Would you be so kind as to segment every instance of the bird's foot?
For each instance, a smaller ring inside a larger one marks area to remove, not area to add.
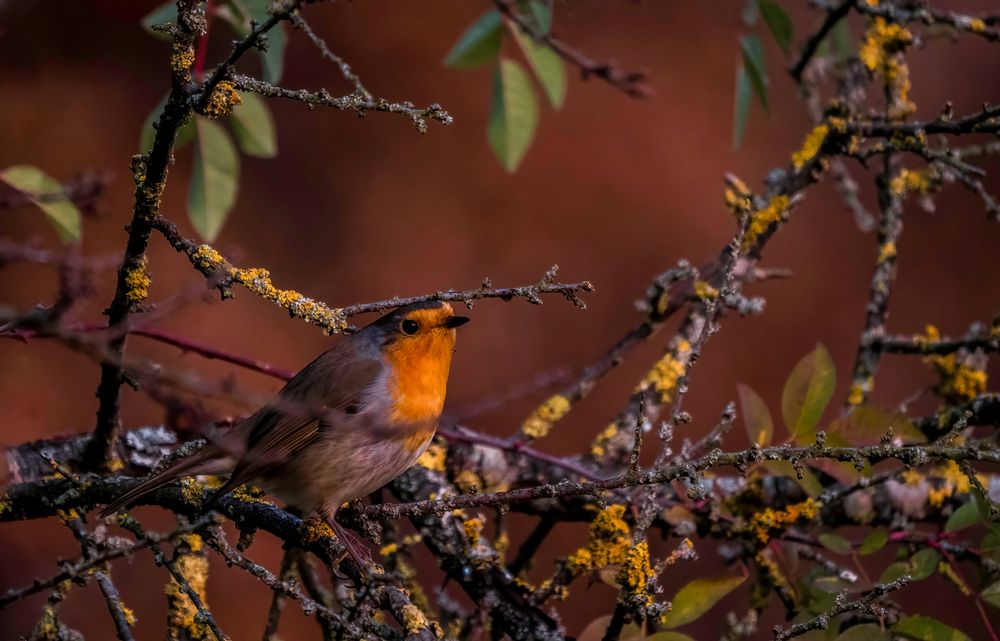
[[[335,518],[329,518],[327,520],[339,540],[343,545],[346,551],[359,566],[363,571],[368,569],[373,563],[373,558],[366,544],[363,539],[346,529],[337,522]]]

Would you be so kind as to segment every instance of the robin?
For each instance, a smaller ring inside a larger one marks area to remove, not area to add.
[[[344,502],[363,497],[399,476],[419,458],[433,438],[445,399],[448,376],[458,328],[470,319],[455,315],[449,303],[431,300],[398,308],[345,339],[310,363],[288,382],[270,403],[206,446],[138,485],[102,510],[105,517],[180,477],[203,474],[231,474],[210,501],[247,482],[255,483],[302,513],[315,513],[325,519],[360,566],[365,564],[357,543],[335,520],[336,511]]]

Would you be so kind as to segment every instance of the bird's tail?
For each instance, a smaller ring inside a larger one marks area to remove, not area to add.
[[[192,454],[179,460],[169,467],[145,480],[105,507],[100,514],[102,518],[112,515],[121,509],[127,507],[143,496],[164,486],[182,476],[204,473],[212,473],[217,471],[208,467],[218,467],[212,464],[225,455],[215,446],[210,444]]]

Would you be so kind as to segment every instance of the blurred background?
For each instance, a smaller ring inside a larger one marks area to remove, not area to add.
[[[373,113],[367,117],[273,101],[280,153],[273,161],[242,157],[238,202],[215,245],[237,264],[269,268],[276,283],[337,306],[451,288],[474,289],[486,275],[499,287],[534,282],[555,262],[564,281],[591,280],[596,286],[585,313],[554,297],[540,307],[519,302],[482,301],[461,333],[447,405],[457,409],[559,367],[575,373],[593,361],[639,319],[633,305],[652,278],[684,257],[698,264],[717,254],[735,229],[722,201],[723,173],[733,171],[755,188],[771,168],[784,166],[811,126],[772,40],[765,38],[772,81],[770,118],[755,103],[742,149],[730,150],[741,2],[556,2],[554,32],[595,59],[614,58],[626,70],[645,70],[656,93],[649,101],[634,100],[598,80],[581,81],[571,70],[567,101],[558,113],[544,104],[536,140],[517,174],[506,174],[485,144],[492,71],[447,69],[440,62],[467,25],[490,3],[430,0],[418,4],[371,0],[311,6],[305,15],[378,97],[444,105],[456,122],[421,135],[402,117]],[[149,36],[138,23],[156,2],[0,0],[0,167],[29,163],[64,181],[86,168],[115,174],[100,214],[85,221],[82,250],[86,255],[120,257],[131,212],[132,184],[127,164],[137,149],[142,122],[168,89],[168,45]],[[777,413],[783,381],[797,361],[819,341],[829,348],[839,370],[835,407],[843,401],[862,321],[875,250],[874,235],[860,232],[830,183],[814,187],[767,249],[764,266],[791,268],[794,278],[754,285],[747,292],[768,299],[763,316],[727,319],[694,371],[686,407],[696,419],[685,434],[694,437],[710,427],[742,381],[756,389]],[[889,326],[894,333],[916,333],[932,322],[946,335],[962,334],[972,320],[989,321],[998,311],[1000,226],[988,223],[979,199],[951,185],[930,214],[908,203]],[[54,343],[2,341],[0,345],[0,437],[3,446],[93,428],[98,365]],[[159,328],[288,369],[298,369],[335,340],[241,289],[233,301],[191,304],[158,322]],[[960,115],[1000,98],[997,51],[976,38],[940,42],[910,55],[913,92],[922,119],[933,117],[948,100]],[[672,325],[634,353],[540,445],[561,455],[581,451],[616,412],[670,337]],[[69,530],[54,522],[0,524],[0,591],[54,573],[54,557],[78,554]],[[209,582],[209,600],[224,629],[235,639],[259,637],[271,594],[251,578],[219,566]],[[119,587],[139,616],[136,639],[163,635],[166,573],[145,555],[115,568]],[[266,396],[280,387],[278,381],[133,337],[128,351]],[[963,626],[974,639],[986,634],[975,612],[944,579],[936,576],[899,595],[899,601]],[[291,34],[282,86],[349,91],[341,78],[301,34]],[[57,287],[54,270],[17,264],[0,269],[0,302],[22,309],[53,300]],[[150,246],[151,298],[161,300],[204,280],[156,234]],[[934,378],[910,357],[888,357],[879,373],[874,402],[892,407]],[[109,638],[112,628],[94,587],[73,595],[62,609],[65,621],[93,638]],[[562,616],[571,634],[611,607],[614,591],[578,580]],[[26,207],[0,213],[0,237],[55,247],[58,239],[37,210]],[[194,237],[185,213],[192,149],[179,152],[163,201],[163,213]],[[546,392],[540,391],[473,420],[473,428],[508,436]],[[714,542],[695,542],[702,560],[664,575],[667,597],[698,572],[720,574]],[[39,614],[44,595],[0,611],[3,638],[27,634]],[[127,427],[161,422],[164,410],[144,396],[123,390],[123,421]],[[92,300],[75,311],[78,319],[96,323],[112,294],[113,272],[103,273]],[[565,526],[564,550],[549,549],[532,576],[540,580],[552,572],[551,559],[585,542],[585,526]],[[286,638],[318,638],[317,627],[288,605],[280,633]],[[250,554],[275,569],[281,549],[262,534]],[[797,38],[816,26],[819,14],[793,7]],[[687,632],[715,638],[719,617],[706,617]],[[730,596],[713,613],[746,609],[745,589]],[[221,32],[210,44],[209,63],[226,53],[230,36]],[[856,170],[865,204],[874,209],[871,181]],[[989,191],[1000,192],[996,160],[987,160]],[[169,526],[166,516],[148,508],[140,511],[152,526]],[[515,546],[532,521],[513,516]],[[742,428],[732,431],[727,448],[745,446]],[[974,13],[990,3],[962,2],[961,9]],[[761,631],[781,619],[776,607]],[[673,545],[662,541],[653,550],[664,555]]]

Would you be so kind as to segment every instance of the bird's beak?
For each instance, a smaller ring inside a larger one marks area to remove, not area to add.
[[[463,325],[470,321],[470,318],[462,316],[452,316],[447,319],[444,324],[444,327],[451,329],[453,329]]]

